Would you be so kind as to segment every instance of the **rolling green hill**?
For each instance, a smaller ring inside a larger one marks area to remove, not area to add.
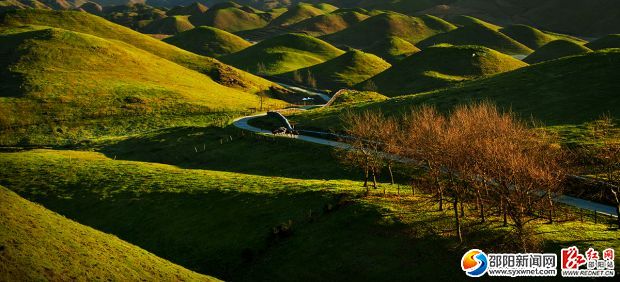
[[[138,247],[113,236],[75,222],[47,209],[40,205],[28,201],[0,185],[0,245],[2,249],[0,256],[0,279],[8,281],[17,281],[72,280],[77,278],[87,280],[172,280],[219,281],[216,279],[193,272],[154,255]]]
[[[357,11],[345,10],[337,10],[328,14],[321,15],[310,18],[288,26],[293,30],[316,37],[334,33],[347,28],[368,18],[368,15]]]
[[[178,34],[163,40],[165,42],[194,53],[211,57],[218,57],[237,52],[250,46],[252,44],[235,35],[213,27],[202,26]]]
[[[460,15],[450,19],[449,22],[459,26],[474,26],[481,25],[493,30],[498,31],[501,29],[501,26],[496,25],[482,20],[471,16],[461,15]]]
[[[236,53],[221,57],[222,61],[239,68],[264,75],[276,75],[318,64],[339,56],[345,52],[319,39],[305,35],[299,34],[285,34],[258,43],[243,50]]]
[[[152,21],[142,28],[140,30],[141,32],[149,34],[165,34],[170,35],[177,34],[184,31],[189,30],[195,28],[189,21],[189,16],[170,16],[165,18]]]
[[[389,68],[391,65],[375,55],[365,53],[361,51],[353,50],[320,64],[294,71],[303,78],[309,74],[316,80],[316,87],[312,85],[315,88],[337,90],[341,88],[349,88],[356,84],[366,80],[383,71]],[[293,79],[294,73],[287,73],[282,75]],[[308,83],[307,77],[303,83]]]
[[[190,22],[195,26],[199,26],[206,25],[211,26],[230,32],[235,32],[260,28],[266,26],[270,19],[269,14],[257,11],[249,8],[231,4],[216,7],[212,7],[202,14],[194,15],[189,18]]]
[[[530,48],[535,50],[552,41],[557,40],[566,40],[574,42],[579,44],[583,44],[587,42],[580,39],[571,36],[554,33],[546,32],[527,25],[512,25],[501,29],[499,31],[504,34]]]
[[[395,96],[416,93],[449,86],[459,82],[503,72],[510,71],[527,65],[519,60],[485,47],[479,46],[440,46],[430,47],[410,56],[395,64],[389,69],[371,78],[372,84],[376,85],[375,91],[388,96]],[[364,89],[369,82],[363,82],[355,87]]]
[[[172,114],[179,115],[197,112],[207,113],[217,110],[237,111],[258,106],[258,100],[256,95],[219,85],[207,76],[156,56],[143,50],[119,41],[104,39],[90,35],[54,28],[29,28],[25,27],[0,35],[0,71],[2,75],[0,79],[0,103],[3,127],[68,122],[109,117],[130,118],[137,116]],[[278,100],[267,100],[280,104]]]
[[[586,44],[585,46],[593,50],[600,50],[608,48],[620,48],[620,34],[611,34],[602,37]]]
[[[118,40],[135,46],[163,58],[208,75],[214,80],[223,85],[240,89],[249,92],[258,92],[275,85],[268,81],[224,64],[214,59],[194,54],[186,51],[130,29],[110,22],[96,16],[80,12],[33,10],[19,10],[4,14],[0,20],[3,26],[37,25],[55,27],[96,36],[107,39]]]
[[[416,46],[422,49],[435,45],[445,43],[453,45],[478,45],[487,47],[511,55],[520,55],[529,54],[533,52],[530,48],[499,32],[483,24],[471,22],[471,23],[446,33],[436,35],[420,42]]]
[[[420,49],[415,46],[407,41],[395,36],[391,36],[380,40],[368,48],[363,51],[365,51],[376,55],[384,59],[392,64],[409,56],[420,51]]]
[[[273,20],[269,25],[282,26],[286,26],[300,22],[304,20],[331,12],[337,10],[337,7],[327,4],[311,4],[302,3],[289,7],[288,10]]]
[[[334,100],[333,104],[330,106],[335,106],[351,104],[360,103],[374,102],[383,101],[389,98],[376,92],[366,91],[348,90],[344,90],[337,94],[338,95]]]
[[[578,44],[571,41],[563,40],[555,40],[541,47],[524,59],[523,61],[532,64],[556,59],[569,56],[580,55],[585,53],[592,52],[592,50],[584,46]]]
[[[387,36],[397,36],[413,44],[437,34],[449,31],[455,28],[455,26],[436,17],[428,16],[412,17],[395,13],[383,13],[369,18],[359,23],[341,31],[322,37],[325,40],[338,46],[348,46],[360,49],[368,48],[377,42],[383,39]]]
[[[561,125],[575,125],[594,120],[607,113],[616,118],[620,117],[620,86],[617,82],[617,74],[620,70],[620,49],[609,49],[532,65],[483,79],[467,82],[456,87],[413,95],[396,97],[382,102],[359,105],[354,109],[380,109],[386,113],[396,114],[401,113],[411,107],[424,104],[433,105],[444,111],[452,109],[455,105],[480,101],[492,101],[505,110],[509,108],[524,119],[532,117],[548,126]],[[347,108],[325,109],[310,111],[291,117],[299,128],[308,127],[339,130],[340,113]]]
[[[206,6],[201,3],[197,2],[195,2],[191,4],[186,6],[178,6],[171,8],[173,9],[168,10],[166,14],[170,16],[179,15],[198,15],[203,13],[207,11],[208,9]]]

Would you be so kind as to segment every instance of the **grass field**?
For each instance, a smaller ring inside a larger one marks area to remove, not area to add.
[[[222,61],[242,69],[255,73],[260,73],[264,75],[276,75],[318,64],[339,56],[345,52],[322,40],[309,36],[301,34],[285,34],[262,41],[252,46],[233,54],[221,57]]]
[[[376,87],[376,91],[388,96],[395,96],[422,92],[446,87],[464,81],[513,70],[528,65],[509,56],[485,47],[477,46],[451,46],[447,45],[430,47],[412,55],[394,64],[391,68],[355,86],[360,90],[367,86],[370,80]]]
[[[352,107],[340,107],[328,108],[292,115],[291,119],[301,127],[340,130],[340,113],[347,109],[361,110],[368,109],[380,109],[387,114],[401,114],[411,107],[426,104],[433,105],[443,111],[448,111],[456,105],[484,100],[494,102],[501,108],[510,109],[525,119],[533,118],[548,125],[575,125],[594,120],[606,113],[614,117],[620,117],[620,97],[615,75],[618,71],[620,56],[620,49],[609,49],[534,65],[483,79],[467,82],[452,88],[393,98],[382,102],[357,104]],[[575,66],[580,66],[576,71]]]
[[[205,26],[202,26],[186,31],[165,39],[163,41],[188,51],[198,54],[211,57],[218,57],[237,52],[251,46],[251,43],[235,35],[213,27]]]
[[[0,279],[7,281],[72,280],[78,279],[91,280],[109,279],[114,280],[132,280],[149,279],[205,281],[216,281],[216,279],[193,272],[162,259],[146,251],[113,236],[75,222],[24,199],[4,187],[0,186],[0,245],[2,249],[0,256]]]

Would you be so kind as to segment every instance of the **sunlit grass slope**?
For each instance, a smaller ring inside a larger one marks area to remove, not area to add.
[[[255,73],[259,73],[267,75],[273,75],[280,74],[321,63],[338,56],[345,52],[321,40],[310,36],[299,34],[285,34],[258,43],[236,53],[221,57],[222,61],[241,69]],[[264,66],[264,69],[259,68],[259,65]]]
[[[449,86],[456,83],[494,74],[513,70],[528,65],[512,57],[482,46],[441,46],[429,47],[394,64],[391,68],[369,79],[377,86],[376,91],[388,96],[394,96],[422,92]],[[363,88],[368,82],[358,84],[356,88]]]
[[[158,257],[136,246],[121,240],[115,236],[104,233],[75,222],[32,202],[28,201],[0,185],[0,245],[3,249],[0,253],[0,279],[4,281],[56,281],[80,279],[85,280],[156,280],[217,281],[216,279],[193,272]]]
[[[578,55],[590,52],[592,52],[592,50],[586,47],[571,41],[563,40],[555,40],[541,47],[524,59],[523,61],[530,64],[542,62],[556,59],[564,57]]]
[[[120,41],[104,39],[90,35],[54,28],[31,29],[24,28],[0,35],[0,72],[4,74],[0,78],[0,108],[2,115],[3,128],[52,122],[74,121],[113,116],[128,117],[152,114],[175,114],[220,111],[236,111],[258,106],[256,95],[220,85],[204,74],[191,70]]]
[[[170,35],[179,33],[188,30],[192,29],[195,27],[189,22],[188,18],[189,16],[178,15],[176,16],[171,16],[160,19],[155,20],[151,22],[142,28],[141,27],[141,32],[149,34],[165,34]]]
[[[194,15],[189,19],[193,25],[198,26],[206,25],[215,27],[230,32],[234,32],[259,28],[266,26],[270,20],[270,16],[266,13],[243,6],[236,5],[213,7],[202,14]]]
[[[578,38],[567,35],[560,34],[542,31],[533,27],[526,25],[511,25],[498,30],[502,33],[532,49],[535,50],[543,46],[552,41],[559,40],[567,40],[582,45],[587,42]]]
[[[366,80],[383,71],[389,68],[391,65],[382,59],[373,54],[365,53],[361,51],[353,50],[339,56],[326,62],[309,67],[297,70],[298,74],[303,77],[309,74],[316,79],[317,87],[323,89],[331,89],[336,90],[340,88],[349,88],[356,84]],[[283,75],[292,79],[294,75],[291,73],[287,73]]]
[[[431,16],[426,15],[417,17],[408,16],[396,13],[389,12],[376,15],[348,28],[332,34],[324,36],[323,39],[338,46],[348,46],[361,49],[370,47],[378,41],[388,36],[397,36],[413,44],[437,34],[453,30],[455,26],[441,19]]]
[[[339,10],[326,14],[313,17],[307,19],[291,25],[288,27],[298,32],[302,32],[316,37],[334,33],[347,28],[368,18],[370,16],[365,13],[361,13],[355,10],[348,10]]]
[[[609,49],[537,64],[493,76],[489,78],[476,80],[448,89],[394,98],[382,102],[356,106],[357,109],[380,109],[386,113],[399,114],[411,107],[425,104],[434,105],[445,112],[456,105],[476,101],[490,101],[496,103],[502,108],[512,110],[526,120],[531,117],[548,125],[563,125],[580,124],[596,119],[606,113],[620,118],[620,86],[617,82],[617,74],[620,70],[620,49]],[[294,116],[293,120],[300,125],[325,128],[339,128],[339,115],[342,108],[316,110]]]
[[[394,63],[420,51],[416,46],[407,41],[395,36],[391,36],[380,40],[364,50],[365,51],[376,55],[382,58],[391,63]]]
[[[478,45],[487,47],[511,55],[519,55],[528,54],[532,52],[530,48],[503,34],[487,24],[473,22],[446,33],[436,35],[420,42],[416,46],[422,49],[429,47],[433,45],[445,43],[455,45]]]
[[[211,57],[218,57],[237,52],[252,45],[251,43],[235,35],[213,27],[205,26],[201,26],[187,31],[186,31],[165,39],[163,41],[194,53]]]
[[[0,20],[3,26],[37,25],[54,27],[89,34],[103,38],[122,41],[166,59],[206,74],[219,83],[251,92],[263,91],[273,85],[271,82],[226,65],[212,58],[202,56],[186,51],[130,29],[110,22],[102,18],[87,13],[67,11],[25,10],[19,10],[5,13]]]
[[[337,7],[327,4],[323,3],[319,4],[312,4],[300,3],[295,5],[288,8],[288,10],[273,20],[270,25],[282,26],[286,26],[294,24],[310,18],[325,14],[333,11],[337,10]]]

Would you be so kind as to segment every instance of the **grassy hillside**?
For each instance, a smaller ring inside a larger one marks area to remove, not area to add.
[[[0,110],[2,114],[2,128],[33,125],[62,124],[67,122],[114,117],[131,119],[136,116],[148,116],[168,114],[177,115],[196,113],[210,113],[214,111],[237,111],[258,106],[258,99],[256,95],[219,85],[206,75],[193,71],[120,41],[104,39],[90,35],[54,28],[22,28],[0,35],[0,71],[2,75],[0,79]],[[268,104],[284,105],[278,100],[268,99]],[[58,133],[64,133],[61,127]]]
[[[315,37],[334,33],[345,29],[368,18],[369,15],[352,10],[337,10],[328,14],[321,15],[310,18],[291,25],[288,27],[298,32],[302,32]]]
[[[620,48],[620,34],[611,34],[602,37],[586,44],[585,46],[593,50],[600,50],[608,48]]]
[[[82,225],[24,199],[0,185],[0,244],[2,248],[0,255],[0,279],[7,281],[70,280],[74,279],[97,280],[103,279],[116,280],[173,280],[216,281],[216,279],[193,272],[158,257],[136,246],[121,240],[115,236],[103,233],[87,226]]]
[[[416,46],[405,40],[394,36],[390,36],[378,41],[364,51],[374,54],[384,59],[392,64],[409,56],[420,51]]]
[[[288,10],[273,20],[269,25],[282,26],[286,26],[294,24],[310,18],[325,14],[333,11],[337,10],[337,7],[327,4],[311,4],[301,3],[290,7],[289,6]]]
[[[235,32],[260,28],[266,26],[269,21],[268,15],[262,12],[258,13],[253,10],[242,7],[231,6],[233,7],[221,8],[213,8],[213,7],[202,14],[191,16],[189,19],[194,26],[199,26],[206,25],[215,27],[230,32]]]
[[[447,111],[456,105],[476,101],[486,100],[494,102],[504,109],[510,108],[522,117],[527,119],[531,117],[548,125],[574,125],[594,120],[606,112],[616,118],[620,117],[620,86],[617,82],[616,74],[620,71],[620,49],[609,49],[542,63],[486,78],[465,83],[457,87],[413,95],[397,97],[384,102],[361,105],[355,108],[362,109],[378,108],[387,113],[398,114],[412,106],[428,104],[437,106],[440,110]],[[292,118],[299,126],[304,126],[338,129],[340,108],[307,112]]]
[[[375,55],[356,50],[348,52],[326,62],[294,71],[303,78],[309,74],[316,80],[316,87],[322,89],[328,89],[337,90],[341,88],[349,88],[356,84],[366,80],[383,71],[389,68],[391,65]],[[294,79],[294,73],[287,73],[282,75],[292,79]],[[308,84],[307,79],[303,82]]]
[[[423,49],[433,45],[445,43],[455,45],[478,45],[487,47],[511,55],[517,55],[528,54],[532,52],[531,49],[509,37],[483,24],[473,23],[459,28],[446,33],[436,35],[420,42],[416,46]]]
[[[331,106],[336,106],[349,104],[362,103],[383,101],[389,98],[376,92],[366,91],[349,90],[345,90],[340,92],[336,98]]]
[[[170,16],[179,15],[198,15],[203,13],[207,11],[208,10],[207,6],[203,5],[204,4],[197,2],[195,2],[191,4],[186,6],[178,6],[174,7],[169,10],[168,10],[166,14]]]
[[[191,69],[207,74],[214,80],[223,85],[241,89],[248,92],[258,92],[273,86],[271,82],[221,63],[214,59],[197,55],[148,36],[89,14],[80,12],[33,10],[20,10],[4,14],[0,20],[3,26],[37,25],[55,27],[88,34],[107,39],[119,40]]]
[[[243,39],[235,35],[213,27],[202,26],[178,34],[163,40],[165,42],[194,53],[211,57],[218,57],[237,52],[252,45]]]
[[[499,31],[504,34],[519,42],[532,49],[535,50],[552,41],[559,40],[565,40],[574,42],[582,45],[587,42],[580,39],[571,36],[554,33],[546,32],[527,25],[512,25],[501,29]]]
[[[370,79],[376,87],[376,91],[388,96],[393,96],[416,93],[449,86],[459,82],[503,72],[510,71],[527,65],[519,60],[485,47],[477,46],[441,46],[429,47],[418,53],[414,54],[395,64],[389,69]],[[355,87],[359,88],[367,87],[369,82],[363,82]]]
[[[523,61],[532,64],[556,59],[569,56],[580,55],[585,53],[592,52],[592,50],[584,46],[578,44],[571,41],[563,40],[555,40],[541,47],[524,59]]]
[[[305,35],[299,34],[285,34],[263,41],[236,53],[221,57],[222,61],[238,68],[265,75],[273,75],[280,74],[321,63],[338,56],[345,52],[319,39]]]
[[[152,21],[141,29],[141,32],[151,34],[165,34],[169,35],[176,34],[188,30],[195,28],[189,21],[189,16],[170,16],[165,18]]]
[[[412,17],[395,13],[383,13],[369,18],[351,27],[341,31],[322,37],[325,40],[338,46],[348,46],[360,49],[367,48],[388,36],[397,36],[413,44],[437,34],[449,31],[455,28],[452,24],[431,16]]]
[[[481,25],[493,30],[498,31],[501,29],[501,26],[496,25],[471,16],[459,15],[448,20],[452,23],[459,26],[472,26]]]

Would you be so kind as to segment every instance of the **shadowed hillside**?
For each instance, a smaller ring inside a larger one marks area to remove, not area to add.
[[[376,87],[375,91],[388,96],[392,96],[416,93],[449,86],[456,83],[480,77],[513,70],[527,65],[519,60],[485,47],[477,46],[437,46],[425,49],[418,53],[414,54],[399,62],[387,70],[370,79]],[[359,88],[365,88],[369,81],[355,86]]]
[[[363,51],[365,51],[376,55],[382,58],[391,63],[394,63],[420,51],[416,46],[398,37],[391,36],[380,40],[368,48]]]
[[[369,18],[351,27],[341,31],[322,37],[325,40],[338,46],[348,46],[361,49],[369,47],[388,36],[394,36],[399,37],[413,44],[437,34],[449,31],[455,28],[452,24],[431,16],[412,17],[395,13],[383,13]]]
[[[288,8],[288,10],[273,20],[269,25],[282,26],[286,26],[297,23],[310,18],[328,13],[337,10],[337,7],[331,5],[325,4],[307,4],[303,3]]]
[[[566,35],[559,34],[546,32],[540,30],[530,26],[524,25],[513,25],[500,29],[499,31],[504,34],[519,42],[532,49],[535,50],[543,46],[552,41],[559,40],[566,40],[581,44],[586,43],[586,42],[580,39]]]
[[[302,79],[297,82],[308,84],[307,76],[311,76],[316,81],[316,85],[309,85],[315,88],[336,90],[343,88],[351,87],[356,84],[366,80],[383,71],[389,68],[391,65],[380,58],[374,55],[355,50],[346,53],[323,63],[306,68],[300,69],[295,71]],[[293,80],[295,75],[291,72],[283,75]]]
[[[222,61],[239,68],[264,75],[275,75],[318,64],[326,61],[344,53],[345,52],[319,39],[301,34],[285,34],[261,42],[236,53],[221,57]]]
[[[252,45],[243,39],[235,35],[213,27],[202,26],[178,34],[174,36],[166,38],[163,41],[194,53],[211,57],[217,57],[237,52]]]
[[[270,20],[269,14],[252,9],[248,7],[241,6],[235,3],[226,2],[217,6],[213,6],[204,13],[191,16],[189,19],[194,26],[199,26],[206,25],[218,28],[230,32],[234,32],[259,28],[267,25]]]
[[[608,48],[620,48],[620,34],[610,34],[588,43],[585,46],[593,50],[600,50]]]
[[[328,14],[316,16],[291,25],[290,28],[298,32],[302,32],[314,36],[321,36],[333,33],[347,28],[368,18],[370,16],[365,13],[360,13],[359,11],[351,10],[337,10]]]
[[[170,16],[165,18],[152,21],[144,27],[140,29],[141,32],[149,34],[165,34],[170,35],[177,34],[184,31],[189,30],[195,27],[189,22],[188,17],[190,16]]]
[[[563,40],[555,40],[541,47],[524,59],[523,61],[532,64],[556,59],[569,56],[580,55],[585,53],[592,52],[592,50],[584,46],[578,44],[571,41]]]
[[[115,236],[104,233],[87,226],[75,222],[47,209],[40,205],[28,201],[0,185],[0,244],[2,248],[0,255],[0,279],[8,281],[62,280],[71,280],[77,278],[88,280],[108,279],[113,280],[173,280],[216,281],[220,280],[193,272],[154,255],[136,246],[121,240]]]

